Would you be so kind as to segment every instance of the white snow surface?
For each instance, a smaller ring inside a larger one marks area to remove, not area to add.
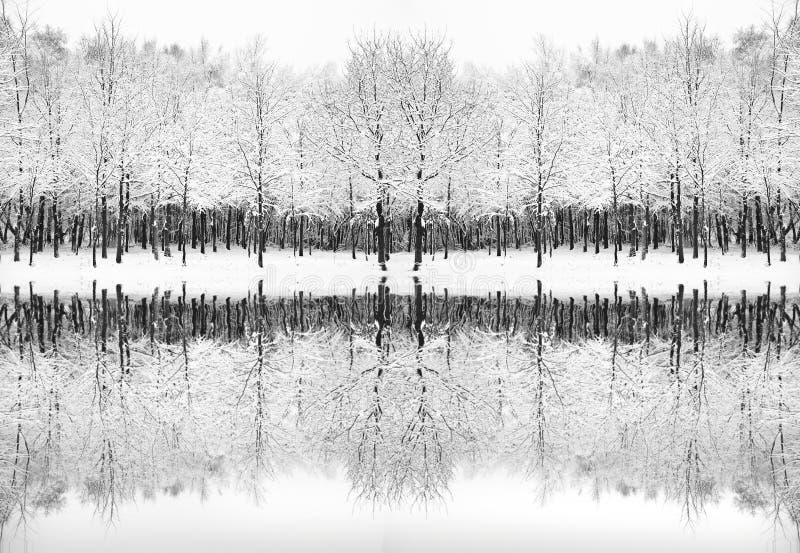
[[[198,250],[188,250],[186,267],[182,265],[179,251],[156,261],[149,252],[132,249],[118,266],[111,252],[93,268],[89,251],[75,255],[68,251],[56,260],[49,251],[35,255],[33,267],[27,264],[27,252],[23,252],[23,261],[14,263],[9,250],[0,253],[0,294],[10,294],[16,284],[27,291],[30,282],[37,293],[61,292],[87,294],[96,280],[98,289],[113,288],[118,282],[129,296],[151,295],[155,289],[179,291],[184,283],[188,295],[203,293],[239,298],[256,289],[259,279],[266,296],[290,295],[298,291],[316,295],[344,295],[374,291],[383,278],[392,293],[413,294],[416,277],[426,291],[456,295],[478,295],[500,291],[512,296],[530,296],[537,292],[537,280],[541,280],[543,291],[558,297],[598,294],[611,295],[616,282],[620,294],[643,288],[652,296],[670,296],[683,283],[689,295],[694,287],[702,292],[705,280],[710,295],[748,293],[764,293],[769,282],[774,295],[783,284],[791,296],[800,292],[800,260],[796,251],[788,252],[788,262],[778,262],[778,251],[773,251],[772,265],[768,267],[765,255],[752,252],[744,259],[732,252],[723,256],[716,251],[710,252],[708,266],[703,268],[702,259],[692,259],[690,250],[682,266],[668,249],[651,252],[645,261],[621,251],[618,266],[613,266],[613,251],[605,250],[598,254],[561,250],[543,259],[543,267],[536,269],[536,254],[531,251],[509,251],[507,256],[497,257],[486,252],[451,252],[447,260],[440,251],[435,257],[425,255],[419,271],[413,271],[413,253],[393,253],[384,272],[373,254],[367,260],[362,252],[353,260],[350,252],[314,252],[301,258],[285,250],[269,249],[264,256],[264,268],[257,267],[257,258],[237,249],[201,255]]]

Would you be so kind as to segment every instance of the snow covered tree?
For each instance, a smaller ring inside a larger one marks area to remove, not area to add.
[[[314,139],[330,155],[339,162],[348,174],[350,225],[353,244],[352,254],[355,259],[356,226],[362,226],[371,215],[370,205],[361,206],[354,192],[352,179],[365,180],[373,187],[375,214],[374,230],[377,246],[378,263],[383,267],[390,257],[391,229],[391,192],[399,177],[391,175],[393,158],[396,153],[398,135],[396,106],[392,100],[387,69],[387,46],[389,37],[374,31],[370,34],[356,35],[350,45],[350,51],[342,76],[328,75],[321,82],[316,91],[319,116],[325,121],[324,128]]]
[[[98,26],[92,36],[84,38],[81,48],[84,59],[83,73],[78,81],[82,100],[81,135],[84,151],[76,155],[81,165],[81,177],[91,183],[94,196],[94,224],[90,225],[93,261],[96,266],[96,253],[98,238],[101,246],[101,258],[107,258],[109,234],[108,194],[111,183],[118,178],[121,208],[118,217],[123,217],[124,201],[125,171],[121,170],[125,162],[126,124],[127,119],[126,104],[120,97],[124,79],[129,77],[133,53],[133,45],[123,34],[119,18],[110,16]]]
[[[752,238],[751,224],[754,217],[749,205],[750,196],[756,197],[755,217],[760,224],[762,216],[759,193],[760,183],[757,170],[759,146],[763,138],[763,116],[769,100],[768,91],[768,65],[767,34],[752,27],[741,31],[734,38],[735,46],[730,55],[730,68],[733,75],[730,92],[730,133],[736,147],[737,154],[734,166],[734,179],[729,179],[728,184],[738,190],[741,201],[741,210],[739,215],[738,236],[742,257],[746,257],[748,238]],[[757,223],[757,250],[762,251],[762,226]]]
[[[75,108],[78,102],[68,77],[70,69],[75,68],[66,44],[66,37],[63,32],[47,27],[42,31],[35,32],[31,38],[32,47],[31,66],[32,79],[31,94],[39,118],[38,139],[45,157],[42,192],[46,191],[50,197],[53,222],[53,256],[59,257],[59,246],[66,232],[63,228],[64,223],[61,219],[62,195],[72,189],[74,185],[70,162],[70,148],[77,112]],[[80,191],[68,198],[70,204],[80,205]],[[42,241],[40,232],[39,249],[42,249]]]
[[[235,78],[231,86],[232,125],[230,129],[229,141],[238,153],[238,161],[234,167],[236,181],[252,191],[255,197],[252,205],[256,213],[255,236],[259,267],[263,267],[263,255],[265,240],[265,212],[272,202],[270,186],[286,176],[287,166],[276,145],[279,135],[278,126],[287,116],[293,107],[294,78],[286,71],[282,70],[273,62],[267,61],[263,38],[256,38],[238,57]]]
[[[524,144],[515,160],[513,172],[516,178],[526,183],[531,188],[524,201],[527,211],[533,211],[535,249],[537,253],[537,267],[542,266],[544,219],[548,205],[548,193],[557,187],[564,185],[568,134],[569,110],[569,87],[563,68],[562,54],[541,36],[536,42],[533,60],[524,63],[522,68],[510,77],[508,85],[508,109],[512,117],[521,127],[517,137]]]
[[[26,9],[3,0],[0,4],[2,30],[3,52],[6,56],[4,62],[7,78],[6,85],[11,97],[11,114],[7,121],[7,134],[14,147],[13,158],[15,162],[9,176],[15,184],[14,188],[18,191],[16,224],[13,229],[14,243],[14,261],[20,261],[20,247],[24,238],[23,223],[26,192],[28,197],[29,215],[32,213],[32,200],[37,182],[38,164],[25,162],[31,158],[23,152],[32,139],[33,130],[27,114],[30,96],[30,61],[29,36],[31,25]],[[30,231],[30,215],[28,223],[28,234]]]

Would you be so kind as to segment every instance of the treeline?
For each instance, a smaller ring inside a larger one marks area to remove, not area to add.
[[[142,209],[132,207],[122,223],[103,206],[98,223],[92,213],[75,214],[68,218],[42,196],[27,220],[32,226],[23,224],[15,255],[33,264],[35,254],[50,252],[57,258],[68,248],[71,253],[91,252],[95,267],[99,258],[115,257],[118,262],[132,249],[151,252],[155,258],[177,256],[185,263],[188,256],[235,249],[256,257],[270,248],[286,249],[301,257],[315,251],[349,251],[353,258],[378,254],[380,245],[385,248],[385,262],[395,252],[411,252],[415,245],[414,212],[386,221],[384,243],[380,244],[375,222],[369,221],[355,228],[347,217],[324,220],[307,217],[264,217],[262,232],[258,232],[257,219],[250,211],[229,206],[224,209],[191,209],[187,215],[188,223],[183,231],[177,219],[178,207],[169,205]],[[465,218],[426,222],[422,230],[421,253],[428,255],[441,254],[446,260],[451,250],[472,251],[486,249],[489,255],[504,256],[510,250],[531,247],[543,257],[560,248],[597,254],[610,248],[615,262],[622,256],[645,258],[650,251],[661,249],[677,253],[680,262],[688,255],[707,264],[709,248],[726,255],[733,246],[735,254],[745,258],[750,250],[762,255],[771,264],[774,248],[779,259],[785,262],[788,249],[800,242],[794,207],[790,207],[791,223],[783,229],[775,224],[774,211],[769,212],[757,196],[752,203],[743,202],[741,210],[730,218],[725,214],[709,214],[703,222],[696,204],[684,217],[679,231],[669,210],[643,208],[633,204],[622,205],[615,229],[611,209],[555,208],[544,216],[541,235],[532,220],[497,217],[479,219]],[[11,224],[7,222],[0,239],[5,244],[13,234]]]
[[[50,246],[56,257],[67,242],[74,253],[88,248],[106,258],[112,248],[119,263],[133,243],[166,255],[228,244],[247,249],[261,265],[268,246],[292,247],[300,256],[313,249],[374,253],[383,265],[395,251],[413,251],[416,265],[427,252],[487,248],[501,255],[510,248],[534,247],[539,261],[562,245],[598,253],[600,248],[641,256],[667,243],[681,263],[690,247],[693,259],[735,245],[744,256],[751,249],[786,261],[787,247],[797,243],[800,206],[798,128],[800,124],[800,35],[796,5],[775,6],[768,22],[741,29],[727,45],[692,18],[679,19],[674,35],[660,42],[607,48],[597,43],[575,52],[561,52],[544,39],[537,40],[518,66],[502,73],[455,65],[446,37],[426,32],[356,34],[344,65],[299,73],[266,58],[261,38],[232,54],[204,43],[192,49],[133,40],[114,16],[99,23],[95,33],[71,44],[60,30],[36,24],[24,11],[6,10],[0,22],[0,155],[0,238],[18,262]]]

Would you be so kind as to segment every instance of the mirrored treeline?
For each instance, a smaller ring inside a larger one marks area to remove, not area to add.
[[[155,290],[152,297],[132,299],[120,287],[98,287],[86,298],[19,288],[0,305],[0,522],[62,507],[71,491],[111,518],[122,503],[143,495],[205,493],[215,488],[243,487],[260,497],[271,475],[300,463],[321,467],[343,466],[355,501],[381,505],[445,503],[455,471],[501,465],[528,476],[545,499],[561,487],[580,486],[599,496],[608,492],[662,497],[680,504],[687,520],[702,515],[704,506],[729,496],[742,508],[794,523],[800,518],[800,420],[796,400],[800,396],[798,298],[783,288],[746,291],[734,297],[679,287],[670,298],[652,298],[643,290],[560,298],[541,293],[519,299],[496,293],[483,296],[453,296],[416,287],[413,295],[395,295],[383,284],[371,292],[340,297],[300,294],[282,298],[267,297],[258,290],[228,299]]]
[[[694,345],[710,336],[737,334],[743,348],[759,352],[766,342],[775,342],[777,333],[783,333],[788,344],[796,343],[800,310],[797,294],[788,294],[785,286],[741,293],[737,295],[715,294],[708,287],[687,289],[681,284],[670,297],[650,297],[645,289],[621,291],[614,284],[609,295],[596,293],[559,298],[542,291],[542,283],[538,280],[538,293],[525,297],[511,297],[500,291],[479,296],[449,295],[446,288],[439,292],[416,285],[414,295],[396,295],[385,285],[347,295],[318,296],[300,291],[288,297],[264,296],[260,287],[237,298],[205,294],[187,296],[185,285],[179,291],[155,289],[150,297],[130,298],[119,284],[111,288],[100,288],[95,281],[89,298],[76,294],[63,296],[57,290],[43,295],[32,286],[14,287],[13,296],[0,296],[0,339],[6,345],[30,343],[41,352],[58,348],[59,340],[69,335],[96,338],[105,352],[112,335],[119,334],[124,341],[145,337],[170,344],[185,338],[236,341],[249,339],[259,327],[266,333],[306,332],[333,325],[383,325],[392,320],[397,328],[412,328],[415,320],[423,320],[430,329],[467,327],[491,332],[544,333],[551,339],[571,342],[599,338],[631,343],[686,334]]]

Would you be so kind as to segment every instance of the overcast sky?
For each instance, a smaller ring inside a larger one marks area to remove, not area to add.
[[[706,23],[707,30],[728,40],[737,28],[764,20],[770,9],[770,0],[221,0],[30,0],[38,21],[61,27],[73,39],[90,30],[108,12],[120,15],[128,32],[142,39],[156,38],[159,43],[196,44],[202,36],[227,48],[239,47],[247,38],[259,33],[266,35],[273,57],[299,68],[339,61],[344,57],[348,39],[355,30],[375,27],[401,30],[424,27],[446,32],[453,42],[453,53],[459,61],[471,61],[501,69],[527,56],[535,35],[543,33],[564,47],[586,46],[596,36],[605,44],[614,45],[624,42],[639,42],[645,38],[662,38],[671,34],[681,14],[691,13]]]

